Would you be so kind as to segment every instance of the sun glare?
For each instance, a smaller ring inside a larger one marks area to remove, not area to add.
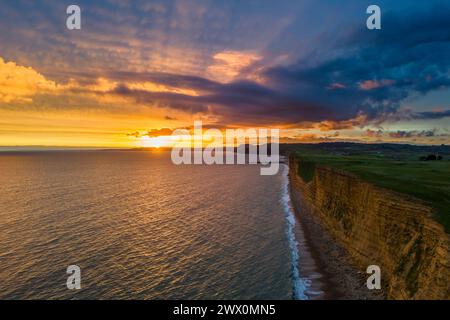
[[[170,136],[162,136],[154,137],[144,136],[140,138],[140,145],[143,147],[150,147],[157,148],[170,146],[171,138]]]

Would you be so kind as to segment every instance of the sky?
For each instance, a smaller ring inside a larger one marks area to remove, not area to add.
[[[195,120],[202,120],[206,128],[280,128],[282,142],[322,142],[333,141],[388,142],[420,144],[450,144],[450,5],[449,1],[279,0],[183,0],[140,1],[106,0],[102,1],[2,0],[0,4],[0,146],[54,146],[109,147],[163,146],[173,130],[192,127]],[[82,30],[67,30],[66,7],[76,3],[81,9]],[[368,30],[366,7],[376,3],[381,9],[381,30]]]

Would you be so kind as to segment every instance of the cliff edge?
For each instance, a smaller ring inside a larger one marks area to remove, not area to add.
[[[302,177],[298,174],[302,169],[301,161],[291,155],[289,160],[291,189],[298,201],[299,211],[314,216],[334,240],[345,249],[351,261],[360,272],[364,273],[369,265],[378,265],[381,269],[381,278],[384,294],[390,299],[450,299],[450,238],[441,225],[432,218],[432,209],[423,202],[414,198],[372,185],[347,172],[318,165],[312,169],[308,167],[309,177]]]

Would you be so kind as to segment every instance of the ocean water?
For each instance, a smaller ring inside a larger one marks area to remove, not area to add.
[[[52,152],[4,153],[0,155],[0,298],[5,299],[280,299],[307,299],[308,281],[302,278],[298,268],[297,242],[294,231],[295,220],[289,204],[287,182],[287,167],[283,165],[278,176],[261,176],[257,165],[209,166],[205,165],[177,166],[171,164],[169,152],[95,151],[71,151],[67,152]],[[66,285],[68,265],[78,265],[81,269],[81,290],[67,290]]]

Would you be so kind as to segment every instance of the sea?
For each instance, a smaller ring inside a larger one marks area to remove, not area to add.
[[[273,176],[261,176],[259,165],[174,165],[167,151],[149,151],[79,150],[63,151],[52,150],[25,152],[0,152],[0,299],[310,299],[321,295],[310,290],[314,275],[302,274],[301,265],[303,236],[289,200],[288,166],[282,163],[278,174]],[[67,281],[71,274],[67,272],[68,266],[80,267],[81,289],[68,289]]]

